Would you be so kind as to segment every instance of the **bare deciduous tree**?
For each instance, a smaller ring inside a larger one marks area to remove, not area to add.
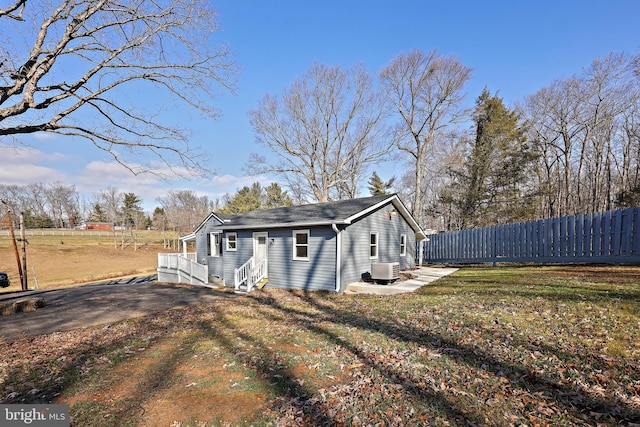
[[[81,223],[80,205],[79,196],[74,185],[63,184],[60,181],[48,184],[36,183],[23,186],[15,185],[0,185],[0,199],[5,200],[12,211],[25,214],[25,223],[28,228],[73,227]]]
[[[471,74],[471,69],[453,57],[442,57],[434,50],[426,54],[420,50],[414,50],[407,53],[400,53],[382,71],[380,76],[388,97],[391,101],[400,117],[396,135],[396,144],[399,150],[411,158],[414,176],[414,189],[411,207],[412,213],[420,222],[424,222],[423,183],[424,169],[429,162],[428,155],[430,146],[461,118],[465,116],[466,112],[462,105],[463,96],[462,89]]]
[[[162,111],[169,107],[156,102],[146,102],[133,94],[149,89],[164,93],[179,104],[185,104],[212,117],[218,114],[211,101],[222,90],[233,90],[234,65],[228,49],[213,39],[218,28],[209,2],[198,0],[127,1],[123,3],[110,0],[54,0],[50,2],[15,1],[0,10],[0,37],[3,41],[0,51],[0,136],[47,132],[83,138],[134,172],[153,169],[148,164],[134,168],[127,156],[141,153],[154,155],[170,167],[178,165],[192,173],[204,170],[197,150],[189,145],[186,131],[162,118]]]
[[[253,154],[247,167],[262,173],[274,173],[282,176],[296,201],[306,195],[320,202],[335,199],[354,197],[370,165],[382,160],[390,148],[382,122],[384,109],[381,97],[374,91],[372,78],[361,65],[346,69],[316,63],[305,74],[286,89],[282,97],[267,95],[259,102],[258,108],[250,112],[251,123],[256,133],[258,142],[268,148],[275,160]]]
[[[207,196],[198,196],[193,190],[173,190],[168,192],[167,196],[156,199],[163,209],[167,219],[169,228],[179,232],[192,232],[198,224],[212,212],[214,208],[214,204],[210,202]]]
[[[541,216],[549,217],[601,211],[613,208],[617,193],[633,188],[631,177],[637,169],[633,146],[638,146],[637,137],[638,109],[640,94],[631,72],[629,56],[613,53],[596,60],[580,74],[567,79],[558,79],[550,85],[527,97],[521,108],[530,124],[530,139],[540,154],[540,164],[538,170],[538,184],[542,201]]]

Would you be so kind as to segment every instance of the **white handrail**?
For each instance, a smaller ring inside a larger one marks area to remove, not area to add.
[[[264,279],[267,275],[267,260],[265,259],[261,260],[257,265],[254,265],[255,261],[252,256],[247,262],[240,267],[234,270],[235,280],[234,289],[239,290],[240,286],[245,283],[247,292],[250,292],[260,280]]]
[[[238,268],[234,269],[234,289],[238,290],[240,286],[248,280],[250,276],[250,273],[253,268],[254,264],[254,259],[252,256],[248,261]],[[246,286],[249,287],[249,284]]]
[[[261,280],[266,277],[267,273],[267,262],[266,258],[260,261],[255,267],[251,269],[250,274],[250,279],[247,285],[247,292],[250,292],[257,283]]]

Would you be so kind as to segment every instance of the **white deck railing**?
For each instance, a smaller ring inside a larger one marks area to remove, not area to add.
[[[254,259],[252,256],[248,261],[238,268],[234,269],[234,289],[237,290],[239,289],[241,285],[248,281],[250,277],[250,272],[254,266]],[[247,282],[247,288],[249,287]]]
[[[182,253],[158,253],[158,270],[167,270],[171,273],[177,275],[177,283],[184,283],[204,285],[208,284],[208,266],[195,262],[195,254],[187,254],[188,258]]]

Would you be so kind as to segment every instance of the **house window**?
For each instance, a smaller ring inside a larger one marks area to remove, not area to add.
[[[407,236],[406,234],[401,234],[400,237],[400,256],[406,256],[406,252]]]
[[[209,256],[217,257],[221,256],[222,248],[222,239],[220,233],[209,233],[207,237],[208,255]]]
[[[370,236],[370,258],[378,258],[378,233],[371,233]]]
[[[226,238],[227,236],[226,243],[226,250],[229,251],[237,251],[237,233],[233,232],[234,233],[227,233]]]
[[[293,230],[293,260],[302,260],[309,261],[309,230]]]

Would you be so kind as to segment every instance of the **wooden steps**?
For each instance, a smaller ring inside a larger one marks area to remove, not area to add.
[[[262,280],[255,285],[252,289],[263,289],[265,285],[269,282],[268,278],[263,278]],[[235,293],[247,293],[247,288],[246,284],[242,284],[240,287],[234,290]]]

